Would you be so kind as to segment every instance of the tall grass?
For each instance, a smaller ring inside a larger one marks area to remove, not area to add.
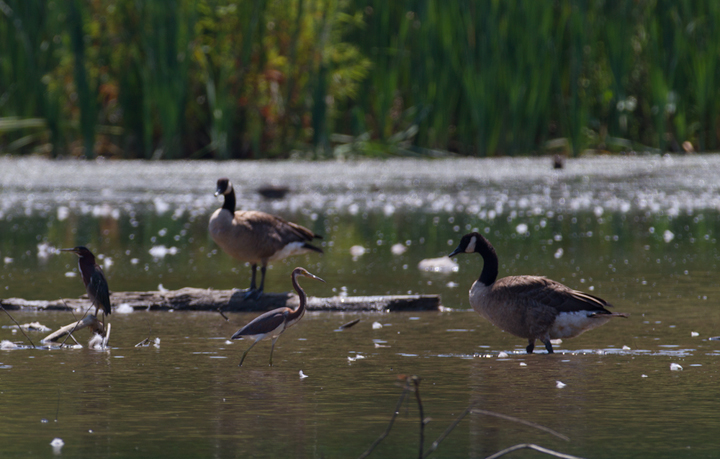
[[[638,149],[679,150],[687,140],[700,152],[719,148],[720,99],[716,82],[720,80],[720,4],[687,0],[601,0],[541,2],[517,0],[460,0],[444,2],[429,0],[109,0],[0,0],[0,151],[62,155],[105,155],[129,158],[287,158],[294,150],[318,157],[357,155],[436,155],[439,150],[479,156],[544,153],[550,145],[563,145],[575,155],[587,148],[616,151]]]

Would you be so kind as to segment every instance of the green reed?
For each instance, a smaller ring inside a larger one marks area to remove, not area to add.
[[[255,158],[288,157],[293,150],[319,157],[363,155],[437,155],[444,151],[480,156],[544,153],[559,147],[574,155],[586,150],[679,150],[687,140],[699,151],[717,149],[720,104],[716,82],[720,76],[720,4],[687,0],[598,0],[543,2],[524,0],[393,1],[367,0],[115,0],[106,2],[41,0],[0,0],[0,152],[145,158]]]

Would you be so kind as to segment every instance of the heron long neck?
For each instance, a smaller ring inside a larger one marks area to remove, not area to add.
[[[292,277],[292,284],[298,295],[299,299],[299,307],[290,313],[288,315],[288,322],[298,318],[302,317],[305,311],[307,300],[307,296],[303,289],[300,286],[297,280],[297,274],[293,272]]]
[[[479,278],[480,282],[485,285],[488,286],[496,281],[498,274],[498,257],[492,245],[484,238],[480,238],[477,243],[476,252],[480,253],[484,261],[483,269]]]
[[[236,198],[234,188],[231,187],[228,194],[224,194],[224,203],[222,207],[223,209],[227,209],[231,214],[235,214],[236,204]]]

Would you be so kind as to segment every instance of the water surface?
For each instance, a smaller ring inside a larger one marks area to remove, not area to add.
[[[39,299],[80,296],[83,289],[72,254],[55,254],[53,248],[85,244],[101,257],[112,290],[145,290],[163,287],[246,288],[250,271],[221,252],[207,236],[207,218],[221,203],[213,197],[215,179],[228,175],[235,182],[241,207],[271,211],[323,234],[324,256],[308,255],[277,263],[268,272],[268,290],[289,291],[289,271],[300,264],[328,282],[303,282],[310,295],[438,293],[451,311],[383,314],[310,314],[278,340],[274,368],[268,368],[269,342],[256,345],[242,369],[236,366],[248,342],[226,340],[254,315],[232,314],[228,323],[214,313],[152,313],[112,314],[112,350],[0,350],[0,432],[3,457],[48,457],[52,438],[64,439],[63,455],[74,457],[357,457],[384,431],[401,391],[400,375],[419,375],[425,415],[432,418],[425,431],[428,446],[469,404],[540,423],[570,437],[570,443],[511,422],[472,413],[439,448],[433,457],[483,457],[515,443],[530,442],[582,457],[720,457],[717,385],[720,342],[707,339],[720,334],[717,236],[720,230],[720,203],[717,197],[719,156],[597,158],[569,161],[566,171],[552,171],[548,159],[523,159],[320,163],[54,162],[36,159],[0,159],[0,296]],[[467,290],[479,274],[483,261],[475,255],[457,257],[459,271],[447,274],[420,272],[418,262],[450,253],[464,233],[478,229],[494,243],[500,258],[500,275],[542,274],[603,298],[631,315],[556,346],[557,355],[524,355],[525,342],[495,328],[468,309]],[[418,444],[418,414],[414,399],[409,398],[389,436],[377,449],[374,457],[415,457]],[[37,320],[54,329],[73,320],[70,312],[12,312],[21,323]],[[289,184],[292,193],[282,201],[264,201],[254,190],[263,183]],[[28,344],[2,314],[0,338]],[[161,338],[159,347],[133,347],[147,336]],[[361,323],[341,333],[334,330],[356,317]],[[352,257],[351,246],[366,247],[365,255]],[[401,256],[391,253],[394,243],[408,248]],[[683,366],[683,371],[670,371],[671,362]]]

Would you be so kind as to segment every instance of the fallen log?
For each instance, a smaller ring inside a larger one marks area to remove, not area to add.
[[[221,310],[225,312],[259,312],[287,306],[293,308],[298,306],[298,296],[293,293],[264,293],[259,300],[244,300],[245,290],[216,290],[187,287],[177,290],[136,292],[112,292],[111,297],[113,309],[130,307],[135,310],[162,311],[216,311]],[[308,297],[307,311],[366,311],[373,312],[396,311],[425,311],[438,310],[441,304],[439,295],[378,295],[374,296],[337,296],[325,298]],[[89,305],[86,295],[78,299],[62,299],[46,301],[21,299],[17,298],[0,299],[0,305],[9,310],[27,309],[32,310],[85,310]]]

